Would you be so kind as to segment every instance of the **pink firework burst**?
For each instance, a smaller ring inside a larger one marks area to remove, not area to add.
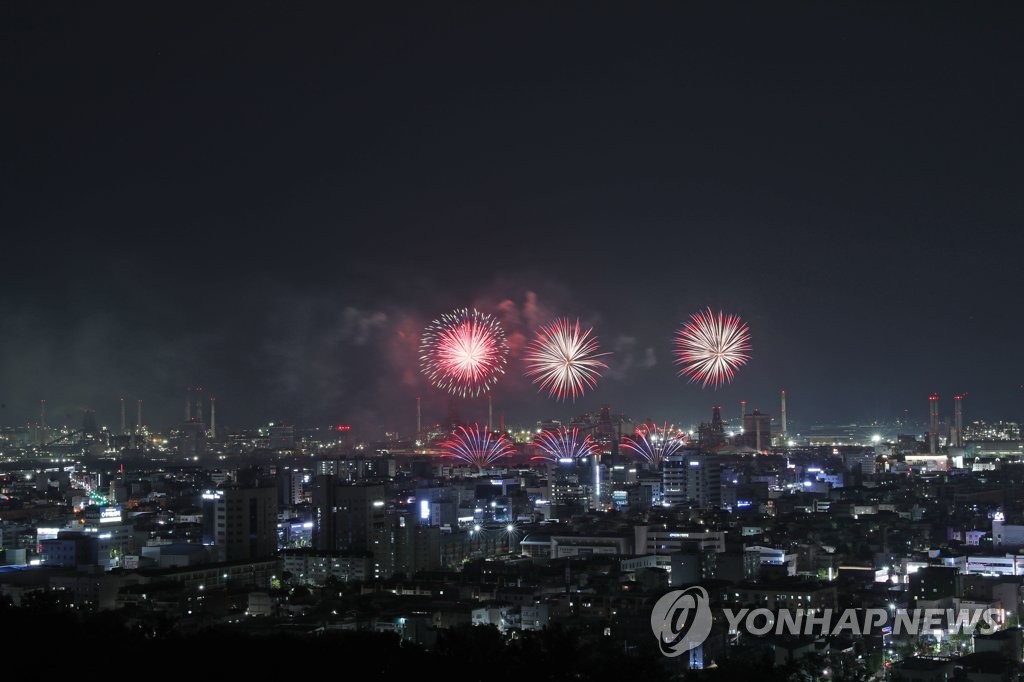
[[[461,309],[444,315],[427,326],[421,339],[420,352],[421,369],[433,385],[460,397],[477,396],[488,391],[504,373],[507,365],[509,349],[504,332],[494,317],[475,310]]]
[[[599,359],[610,354],[600,352],[598,343],[590,328],[582,329],[578,319],[573,323],[566,319],[559,318],[550,324],[541,326],[535,338],[525,352],[526,376],[539,386],[540,391],[547,390],[549,396],[562,401],[570,398],[574,401],[586,391],[595,387],[601,370],[608,366]]]
[[[635,453],[654,466],[660,466],[665,457],[672,455],[685,445],[685,436],[674,427],[666,424],[661,427],[654,425],[643,425],[637,428],[633,435],[625,436],[622,442],[622,447]]]
[[[470,427],[459,426],[442,444],[442,456],[456,459],[464,463],[475,467],[479,470],[492,465],[502,459],[515,453],[515,446],[508,440],[504,434],[494,434],[482,429],[477,424]]]
[[[544,455],[532,458],[550,461],[555,463],[562,462],[574,462],[594,454],[599,447],[589,434],[581,436],[578,428],[568,429],[564,427],[559,427],[554,430],[546,430],[537,435],[533,442],[544,452]]]
[[[701,382],[703,388],[709,385],[716,388],[732,381],[736,371],[750,359],[750,340],[749,327],[737,316],[718,312],[717,316],[709,309],[690,315],[690,320],[677,331],[675,338],[675,364],[682,365],[678,375],[689,377],[689,382]]]

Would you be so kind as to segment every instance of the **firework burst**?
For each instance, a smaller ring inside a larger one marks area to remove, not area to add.
[[[492,465],[502,458],[512,455],[515,451],[515,446],[502,434],[493,434],[485,430],[481,430],[478,424],[468,428],[460,426],[442,443],[442,456],[453,458],[469,465],[474,466],[479,470]]]
[[[682,365],[678,375],[689,377],[689,382],[701,382],[703,389],[709,385],[716,388],[732,381],[736,371],[750,359],[750,340],[749,327],[737,316],[718,312],[717,316],[709,309],[690,315],[690,321],[677,331],[675,338],[675,364]]]
[[[598,447],[589,434],[581,437],[578,428],[567,429],[563,426],[553,431],[544,431],[537,435],[533,442],[545,453],[540,456],[532,458],[545,460],[557,463],[562,460],[577,461],[595,453]]]
[[[685,445],[684,435],[678,431],[675,427],[664,424],[661,428],[656,425],[644,425],[636,429],[634,434],[623,438],[622,446],[638,455],[654,466],[660,466],[664,458],[673,454]]]
[[[460,309],[444,315],[427,326],[423,334],[420,347],[421,368],[433,385],[461,397],[478,396],[490,390],[504,372],[507,364],[509,351],[504,332],[495,318],[476,310]]]
[[[539,386],[539,391],[547,390],[549,397],[564,400],[570,398],[574,401],[586,391],[595,387],[601,370],[607,367],[600,359],[610,353],[598,353],[599,345],[590,328],[583,330],[578,319],[573,323],[566,319],[559,318],[550,324],[541,326],[535,338],[526,350],[525,361],[527,365],[526,376]]]

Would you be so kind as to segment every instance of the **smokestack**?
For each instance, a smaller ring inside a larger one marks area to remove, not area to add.
[[[42,399],[40,402],[40,425],[43,430],[47,429],[46,428],[46,400]]]
[[[209,436],[212,440],[216,438],[216,398],[211,396],[210,405],[210,423]]]
[[[120,411],[121,427],[120,434],[123,435],[127,434],[126,421],[125,402],[123,396],[120,399]]]
[[[787,424],[786,401],[786,392],[783,388],[781,391],[781,434],[785,442],[787,434]],[[785,445],[784,441],[783,445]]]
[[[140,398],[137,402],[137,410],[136,421],[134,429],[134,444],[136,448],[141,447],[141,436],[142,414],[142,406],[143,402]]]
[[[492,396],[488,393],[488,432],[493,432],[493,407]]]
[[[196,408],[195,421],[200,424],[204,423],[203,395],[202,397],[203,386],[199,386],[196,390]]]
[[[501,432],[505,433],[505,421],[503,413],[499,418],[500,422],[500,428]]]
[[[938,404],[939,396],[934,393],[929,396],[929,453],[936,454],[938,450]]]
[[[753,414],[754,418],[753,422],[756,434],[756,449],[759,454],[762,448],[761,432],[760,425],[759,412],[755,409]]]
[[[421,398],[418,396],[416,399],[416,437],[421,438],[422,431],[421,418]]]
[[[744,419],[747,413],[747,401],[745,400],[741,400],[741,421]]]
[[[191,395],[193,390],[192,386],[187,389],[187,394],[185,404],[185,422],[187,423],[192,420],[191,403]]]
[[[954,424],[955,432],[954,436],[955,442],[955,446],[959,448],[963,447],[962,401],[963,396],[958,394],[954,396]]]

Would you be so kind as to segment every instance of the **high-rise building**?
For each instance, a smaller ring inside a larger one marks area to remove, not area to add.
[[[312,500],[314,510],[313,545],[317,550],[328,551],[333,551],[337,549],[335,526],[337,479],[333,473],[318,473],[313,477]]]
[[[745,415],[743,419],[743,433],[741,439],[743,445],[753,448],[761,451],[771,446],[771,419],[770,415],[762,413],[755,409],[752,413]]]
[[[372,551],[374,528],[385,512],[385,490],[383,485],[354,485],[340,484],[336,476],[325,474],[314,477],[313,502],[315,510],[313,542],[316,548],[322,550]]]
[[[858,471],[863,475],[870,475],[875,473],[876,463],[874,449],[863,449],[859,451],[843,451],[842,456],[845,468],[852,471],[854,470]]]
[[[928,437],[929,449],[929,453],[934,454],[938,453],[938,436],[939,428],[938,405],[939,396],[933,393],[929,397],[929,432]]]
[[[385,488],[381,485],[347,485],[338,487],[336,494],[337,508],[335,525],[338,549],[353,551],[370,550],[375,526],[384,512]]]
[[[701,453],[697,450],[686,449],[669,456],[663,460],[663,499],[665,504],[670,506],[686,504],[701,508],[721,507],[721,468],[716,456]]]
[[[85,437],[94,437],[98,436],[99,432],[94,410],[90,409],[83,410],[82,427],[82,432]]]
[[[283,467],[278,469],[276,475],[278,507],[282,508],[294,506],[302,501],[304,472],[297,470]]]
[[[269,445],[270,449],[291,449],[295,447],[295,431],[294,426],[286,424],[272,424],[269,425]]]
[[[250,487],[229,486],[203,492],[203,544],[213,545],[219,559],[230,561],[244,561],[272,556],[277,550],[277,509],[276,488],[272,486]]]

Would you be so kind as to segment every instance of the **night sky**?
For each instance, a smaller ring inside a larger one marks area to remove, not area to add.
[[[514,422],[569,417],[606,403],[634,417],[692,423],[709,416],[713,403],[735,417],[740,399],[775,414],[779,387],[788,391],[790,418],[798,423],[926,417],[928,393],[939,391],[943,415],[951,411],[953,391],[967,391],[966,418],[1024,418],[1021,300],[1024,14],[1017,3],[763,3],[746,5],[651,3],[643,10],[608,4],[428,3],[369,16],[350,3],[181,3],[13,3],[0,9],[2,111],[0,425],[34,420],[40,398],[47,398],[51,423],[78,422],[81,408],[95,408],[101,423],[116,424],[118,397],[145,400],[145,421],[161,428],[182,419],[185,386],[198,382],[218,398],[218,423],[240,428],[275,419],[306,425],[352,422],[364,433],[413,429],[415,395],[423,395],[425,420],[443,419],[447,403],[419,375],[415,350],[423,323],[453,308],[473,305],[500,316],[514,341],[557,313],[592,323],[613,365],[596,391],[574,405],[551,402],[522,379],[518,361],[495,393],[495,412]],[[703,390],[676,377],[670,353],[673,330],[704,305],[740,314],[752,328],[753,359],[724,390]],[[484,416],[484,400],[460,404],[464,417]]]

